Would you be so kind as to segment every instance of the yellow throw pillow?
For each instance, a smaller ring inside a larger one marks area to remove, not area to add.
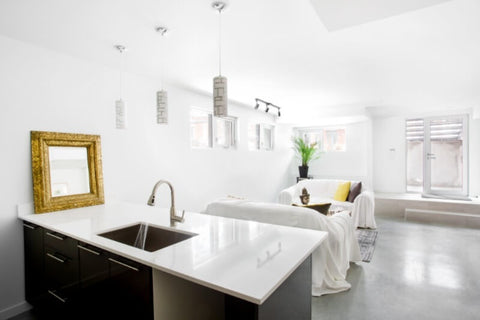
[[[350,187],[351,183],[349,182],[344,182],[346,183],[341,183],[339,184],[335,194],[334,196],[334,200],[339,201],[346,201],[347,198],[350,190]]]

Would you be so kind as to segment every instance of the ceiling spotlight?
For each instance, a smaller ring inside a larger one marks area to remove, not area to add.
[[[115,45],[114,48],[115,48],[121,53],[126,52],[127,50],[127,48],[125,46],[121,45]]]
[[[212,3],[212,8],[216,9],[215,10],[219,11],[223,10],[226,6],[226,3],[220,1],[216,1]]]
[[[280,111],[280,107],[264,100],[263,99],[255,98],[255,103],[256,103],[254,108],[257,110],[258,108],[259,110],[259,103],[263,103],[265,106],[265,112],[268,113],[271,107],[272,108],[276,108],[277,110],[278,117],[282,116],[281,115]]]
[[[161,35],[163,36],[168,32],[168,28],[167,28],[163,26],[158,26],[160,27],[155,28],[156,32],[157,32]]]

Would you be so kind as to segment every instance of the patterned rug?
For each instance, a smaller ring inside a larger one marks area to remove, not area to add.
[[[356,232],[357,238],[359,243],[361,256],[363,262],[370,262],[373,256],[374,251],[375,249],[375,245],[378,233],[378,231],[367,229],[357,229]]]

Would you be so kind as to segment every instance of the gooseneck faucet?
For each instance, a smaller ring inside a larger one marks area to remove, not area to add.
[[[176,213],[175,205],[174,200],[174,189],[171,183],[165,180],[159,180],[154,186],[151,194],[147,203],[148,205],[153,206],[155,205],[155,195],[157,190],[159,186],[163,184],[167,184],[169,186],[171,194],[170,218],[171,222],[177,221],[178,222],[183,222],[184,220],[184,216],[185,212],[184,209],[181,216],[177,216]]]

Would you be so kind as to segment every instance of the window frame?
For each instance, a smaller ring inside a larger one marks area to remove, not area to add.
[[[300,137],[305,140],[306,143],[310,144],[317,141],[318,150],[324,153],[341,152],[347,152],[347,131],[346,127],[342,126],[326,126],[324,127],[298,128],[294,128],[295,132],[296,132],[295,136]],[[339,130],[343,130],[345,134],[345,139],[344,146],[342,150],[326,150],[325,135],[327,131],[337,131]],[[308,134],[314,134],[321,137],[315,141],[309,141],[311,140],[306,138]]]
[[[232,116],[220,117],[216,117],[211,114],[211,126],[210,126],[212,134],[211,135],[212,146],[216,148],[227,149],[236,149],[238,144],[238,118]],[[230,123],[230,143],[220,144],[218,142],[218,138],[217,133],[218,135],[217,121],[224,121]]]
[[[190,114],[190,147],[193,149],[211,149],[215,148],[224,149],[236,149],[238,145],[238,118],[233,116],[221,117],[215,117],[212,112],[202,108],[195,107],[191,107]],[[192,114],[195,112],[204,114],[207,118],[208,133],[208,144],[199,146],[193,145],[192,118]],[[230,125],[230,139],[229,143],[223,144],[218,143],[218,137],[219,131],[217,127],[217,121],[227,121]]]
[[[468,196],[469,194],[469,141],[469,118],[468,114],[452,114],[454,115],[407,118],[405,120],[405,185],[405,191],[408,193],[421,193],[434,195],[453,196]],[[461,191],[444,191],[446,192],[432,190],[431,181],[432,183],[431,166],[431,162],[426,160],[429,156],[434,156],[431,152],[431,145],[430,128],[430,122],[438,120],[443,120],[458,119],[462,119],[462,144],[463,170],[462,175],[463,183]],[[408,167],[407,126],[407,121],[418,121],[422,120],[423,130],[423,137],[421,141],[423,141],[422,159],[423,183],[421,191],[409,190],[408,181]]]
[[[213,144],[212,137],[212,113],[204,109],[195,107],[192,107],[190,111],[190,120],[189,118],[190,126],[190,147],[193,149],[211,149]],[[194,111],[203,113],[207,116],[208,136],[208,141],[206,146],[196,146],[192,145],[193,141],[192,132],[192,112]]]
[[[260,123],[256,125],[257,147],[258,150],[270,151],[274,150],[275,146],[275,126],[271,124],[261,123]],[[264,130],[269,130],[270,132],[270,139],[269,146],[265,146],[265,138],[263,134]]]

